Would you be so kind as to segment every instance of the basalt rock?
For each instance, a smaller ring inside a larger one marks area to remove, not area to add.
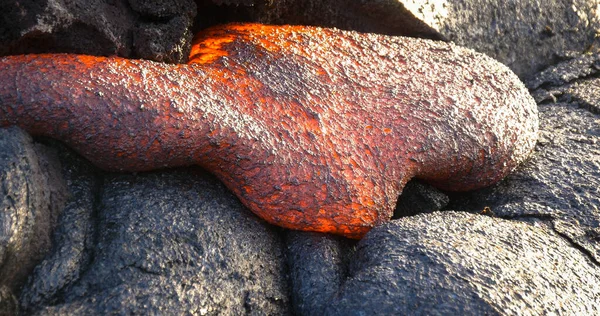
[[[171,63],[185,62],[188,56],[192,38],[192,25],[198,9],[193,0],[149,1],[125,0],[106,1],[102,0],[56,0],[52,1],[41,0],[39,1],[3,1],[0,5],[0,9],[3,13],[0,17],[0,55],[31,53],[61,53],[65,52],[107,56],[115,55],[132,58],[142,58]]]
[[[350,261],[347,277],[333,299],[327,303],[326,315],[363,315],[383,314],[387,315],[426,314],[456,315],[461,314],[493,315],[530,313],[535,314],[596,314],[600,311],[597,303],[600,299],[600,266],[541,221],[526,223],[461,212],[437,212],[403,218],[377,227],[358,243],[356,253]]]
[[[37,301],[29,306],[32,311],[42,315],[101,314],[121,313],[132,314],[153,314],[165,312],[169,314],[257,314],[288,315],[290,308],[282,241],[276,229],[253,215],[238,202],[224,186],[201,170],[197,168],[135,175],[106,174],[99,198],[99,208],[94,219],[96,231],[90,252],[92,259],[80,265],[79,275],[52,297],[51,301]],[[52,280],[57,276],[37,274],[37,284]],[[44,293],[27,289],[27,293]],[[79,262],[71,262],[75,267]]]
[[[16,128],[0,129],[0,304],[4,307],[11,306],[18,293],[37,263],[39,263],[49,251],[52,246],[52,233],[66,200],[67,196],[65,185],[60,174],[60,165],[52,151],[42,146],[34,145],[30,136]],[[5,313],[4,308],[0,308],[0,314]]]

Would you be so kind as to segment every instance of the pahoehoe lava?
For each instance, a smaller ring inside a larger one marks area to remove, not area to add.
[[[286,228],[334,233],[358,239],[374,226],[390,219],[398,196],[407,181],[415,176],[444,190],[470,190],[490,185],[504,177],[529,155],[537,141],[537,106],[517,77],[506,67],[486,56],[448,43],[312,27],[247,24],[229,24],[208,29],[197,36],[188,65],[171,65],[148,61],[66,54],[21,55],[0,58],[0,126],[17,125],[34,135],[50,136],[66,143],[99,167],[113,171],[142,171],[167,167],[199,165],[216,175],[257,215],[269,222]]]

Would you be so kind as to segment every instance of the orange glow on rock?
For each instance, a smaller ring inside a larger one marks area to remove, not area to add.
[[[188,65],[169,65],[149,61],[62,54],[0,57],[0,126],[18,125],[31,133],[61,139],[102,169],[118,171],[141,171],[174,166],[199,165],[212,172],[230,188],[250,210],[270,223],[292,229],[334,233],[359,239],[374,226],[390,219],[397,199],[407,181],[415,176],[446,190],[469,190],[489,185],[503,178],[530,154],[537,138],[537,107],[517,77],[504,66],[486,56],[446,43],[310,27],[249,24],[230,24],[209,29],[197,35]]]

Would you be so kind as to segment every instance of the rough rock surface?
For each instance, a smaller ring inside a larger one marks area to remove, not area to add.
[[[253,24],[229,24],[207,30],[199,37],[188,65],[167,65],[149,61],[72,55],[42,55],[10,56],[0,59],[4,74],[0,81],[0,106],[0,126],[18,125],[35,135],[44,135],[64,141],[96,165],[106,170],[134,172],[194,164],[213,172],[253,212],[270,223],[292,229],[334,233],[359,239],[372,227],[389,219],[405,182],[414,177],[443,189],[461,191],[484,187],[500,180],[528,157],[537,139],[537,105],[517,77],[506,67],[484,55],[446,43],[403,37],[395,37],[302,26],[273,26]],[[51,91],[40,98],[40,91]]]
[[[596,114],[600,114],[600,53],[590,54],[578,54],[571,52],[563,57],[565,60],[541,72],[528,82],[527,86],[531,91],[537,103],[555,103],[558,101],[566,103],[574,103],[591,111]]]
[[[270,23],[292,23],[331,26],[346,29],[394,35],[405,35],[437,39],[445,39],[487,54],[507,65],[522,78],[529,78],[531,75],[554,62],[556,53],[568,50],[597,50],[600,43],[598,37],[600,26],[600,0],[505,1],[487,0],[311,0],[255,0],[255,5],[250,11],[254,20]]]
[[[292,293],[291,293],[294,312],[298,315],[322,315],[329,302],[337,292],[346,275],[346,266],[354,245],[355,241],[327,234],[309,232],[289,231],[286,238],[288,263],[290,270]]]
[[[492,220],[493,227],[482,229],[467,238],[492,247],[503,236],[509,239],[524,233],[534,233],[538,244],[530,256],[540,256],[548,260],[539,245],[552,245],[553,251],[560,259],[545,261],[549,268],[545,269],[524,254],[512,254],[512,261],[497,260],[496,250],[456,248],[455,243],[442,239],[431,239],[431,244],[439,248],[433,253],[424,250],[413,259],[423,268],[408,267],[397,256],[402,252],[406,258],[411,256],[393,246],[392,239],[415,249],[419,244],[398,238],[397,226],[401,225],[406,238],[408,227],[423,225],[418,221],[429,221],[429,225],[435,226],[429,216],[441,217],[441,213],[401,219],[382,228],[377,228],[359,243],[357,254],[349,260],[350,268],[342,265],[339,271],[330,272],[330,275],[349,275],[335,284],[342,284],[335,300],[329,300],[312,311],[321,311],[322,306],[327,306],[330,314],[361,313],[396,313],[421,311],[425,313],[499,313],[494,302],[502,301],[504,295],[512,302],[520,302],[524,304],[514,309],[515,314],[527,309],[541,313],[547,308],[554,306],[553,299],[543,302],[519,292],[501,293],[491,279],[484,279],[495,269],[502,269],[501,277],[518,285],[521,280],[516,277],[510,281],[512,267],[531,265],[531,269],[540,274],[531,276],[535,286],[543,286],[541,279],[553,279],[556,289],[544,288],[540,289],[561,298],[578,295],[584,300],[564,306],[569,314],[578,310],[585,314],[594,313],[595,304],[599,299],[597,289],[587,287],[588,292],[582,293],[578,284],[594,284],[583,277],[568,285],[562,280],[547,273],[554,270],[553,263],[564,265],[586,262],[587,268],[579,267],[577,271],[587,270],[597,279],[600,259],[599,245],[600,237],[600,150],[600,117],[593,113],[599,104],[597,55],[569,56],[565,61],[540,73],[528,84],[540,103],[540,140],[532,158],[499,185],[468,194],[454,195],[450,207],[512,220]],[[444,196],[433,193],[422,194],[416,189],[407,186],[407,191],[416,191],[415,196],[400,196],[398,208],[405,214],[410,210],[411,201],[417,199],[432,207]],[[435,271],[422,264],[433,258],[445,260],[447,253],[458,256],[455,263],[446,262]],[[445,238],[460,240],[465,232],[471,231],[473,223],[463,223],[464,227],[455,226],[453,235],[447,230]],[[316,263],[295,264],[308,274],[305,278],[311,279],[311,271],[327,271],[322,262]],[[523,251],[523,243],[506,240],[501,247],[505,251]],[[313,257],[324,256],[332,250],[313,246]],[[332,289],[318,293],[308,293],[314,297],[331,297]],[[423,304],[400,310],[403,300],[413,305],[415,301]],[[472,265],[459,273],[456,267],[466,261]],[[433,227],[427,227],[425,236],[437,237]],[[464,293],[475,295],[476,300],[454,295]],[[455,214],[457,225],[464,220],[464,215]],[[450,281],[443,278],[449,271],[455,273]],[[476,216],[477,222],[486,221],[486,216]],[[537,228],[517,223],[519,221],[530,223]],[[504,232],[500,234],[498,225],[502,225]],[[436,291],[427,280],[437,285]],[[295,295],[304,293],[295,288]],[[522,287],[523,291],[536,291]],[[382,300],[372,300],[379,295]],[[451,290],[446,293],[439,288]],[[569,286],[576,290],[569,292]]]
[[[67,193],[66,188],[60,173],[60,163],[49,149],[33,143],[31,137],[17,128],[0,129],[0,307],[0,315],[7,306],[13,306],[14,296],[35,266],[46,254],[52,245],[51,237],[59,215],[65,203]]]
[[[95,205],[100,183],[96,168],[69,149],[56,141],[48,140],[48,145],[52,146],[57,149],[62,168],[62,175],[66,180],[69,197],[61,215],[53,238],[53,248],[41,263],[37,265],[29,279],[29,283],[24,287],[20,298],[22,310],[27,311],[35,310],[41,306],[53,304],[61,300],[62,292],[78,280],[89,265],[92,258],[95,239]]]
[[[597,303],[600,299],[600,266],[569,242],[540,223],[528,224],[461,212],[437,212],[396,220],[373,229],[359,244],[349,266],[348,277],[333,300],[328,303],[325,315],[370,315],[375,314],[398,315],[418,314],[455,315],[535,314],[580,314],[591,315],[599,313],[600,309]]]
[[[508,1],[486,0],[402,0],[403,5],[417,17],[455,43],[472,48],[480,52],[485,53],[507,65],[522,78],[526,78],[554,62],[555,53],[567,50],[582,51],[591,48],[591,44],[599,45],[598,34],[600,27],[600,0],[564,0],[532,1],[528,0]]]
[[[597,33],[600,28],[600,0],[506,1],[484,0],[418,0],[217,0],[207,1],[180,0],[160,1],[122,0],[111,1],[95,0],[5,1],[0,4],[0,55],[37,52],[69,52],[142,58],[173,63],[185,62],[191,41],[193,24],[204,27],[226,21],[256,21],[274,24],[298,24],[327,26],[392,35],[404,35],[436,39],[447,39],[487,54],[506,64],[522,78],[527,78],[541,68],[553,62],[555,53],[565,50],[581,51],[600,46]],[[197,8],[200,16],[194,20]]]
[[[148,1],[136,0],[118,0],[114,1],[96,0],[44,0],[42,1],[4,1],[0,2],[0,41],[0,55],[48,52],[59,52],[82,53],[96,55],[116,55],[135,58],[143,58],[172,63],[182,62],[187,60],[192,37],[191,29],[196,13],[196,6],[193,0]]]
[[[129,314],[179,313],[206,314],[287,314],[289,309],[285,263],[282,242],[273,228],[252,215],[221,185],[200,170],[182,170],[165,173],[161,172],[138,175],[106,175],[101,192],[98,212],[94,217],[95,234],[90,263],[73,255],[62,264],[78,266],[79,278],[67,281],[59,291],[56,286],[51,294],[40,291],[40,286],[55,283],[56,275],[43,275],[37,272],[33,287],[25,290],[24,301],[39,304],[41,297],[44,301],[41,305],[29,306],[31,311],[52,315],[77,314],[109,314],[115,312]],[[65,249],[61,247],[52,256],[56,258],[64,253]]]

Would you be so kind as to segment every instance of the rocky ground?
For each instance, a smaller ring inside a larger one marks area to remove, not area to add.
[[[185,62],[194,31],[224,21],[251,21],[321,25],[371,32],[449,40],[485,53],[508,65],[524,80],[539,105],[540,137],[532,158],[498,185],[466,194],[447,194],[413,180],[400,197],[394,221],[374,229],[359,242],[328,235],[288,231],[267,224],[248,211],[221,183],[198,167],[136,174],[111,174],[97,169],[61,144],[49,139],[34,139],[16,128],[0,129],[0,314],[276,314],[318,315],[323,314],[600,314],[600,63],[599,44],[600,16],[598,0],[526,1],[458,0],[454,1],[338,0],[319,1],[277,0],[174,0],[166,1],[112,0],[0,2],[0,55],[45,52],[69,52],[151,59],[171,63]]]

